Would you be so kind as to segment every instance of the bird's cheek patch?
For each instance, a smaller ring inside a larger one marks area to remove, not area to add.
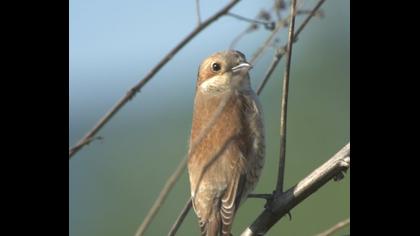
[[[221,75],[218,75],[214,76],[211,78],[206,80],[200,84],[200,88],[203,92],[222,91],[229,88],[230,79],[228,78],[230,77],[225,74]]]

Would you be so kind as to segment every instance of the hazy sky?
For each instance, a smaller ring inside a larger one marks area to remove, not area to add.
[[[123,1],[107,0],[70,0],[70,103],[86,102],[95,87],[95,95],[109,97],[109,93],[117,93],[117,89],[126,89],[138,80],[170,50],[178,42],[196,26],[195,0],[181,1],[149,1],[127,0]],[[245,22],[241,22],[230,17],[225,17],[197,37],[188,45],[170,62],[177,71],[188,68],[187,72],[194,71],[191,76],[195,76],[197,64],[210,53],[226,48],[234,37],[233,32],[239,32],[249,25]],[[261,1],[244,1],[231,11],[252,18],[260,9]],[[210,1],[201,1],[202,18],[207,18],[228,1],[212,0]],[[161,78],[169,76],[168,70],[163,69],[152,82],[157,85],[161,83],[179,83],[174,79],[169,80]],[[271,1],[265,1],[268,8]]]

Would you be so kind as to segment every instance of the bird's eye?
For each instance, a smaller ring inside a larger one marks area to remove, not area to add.
[[[211,66],[212,70],[215,72],[219,71],[221,69],[221,65],[218,63],[213,63]]]

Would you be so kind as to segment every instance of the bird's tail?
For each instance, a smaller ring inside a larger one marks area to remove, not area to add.
[[[204,236],[216,236],[223,235],[221,230],[222,224],[220,216],[217,214],[212,214],[212,215],[207,222],[204,222],[200,223],[201,235]]]
[[[217,219],[213,218],[212,220],[211,218],[207,224],[207,227],[205,236],[218,236],[220,232],[220,223]]]

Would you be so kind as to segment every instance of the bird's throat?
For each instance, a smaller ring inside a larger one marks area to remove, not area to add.
[[[229,75],[225,74],[221,75],[217,75],[212,77],[206,80],[199,85],[201,92],[206,93],[212,93],[225,92],[223,91],[229,90],[231,80]]]

